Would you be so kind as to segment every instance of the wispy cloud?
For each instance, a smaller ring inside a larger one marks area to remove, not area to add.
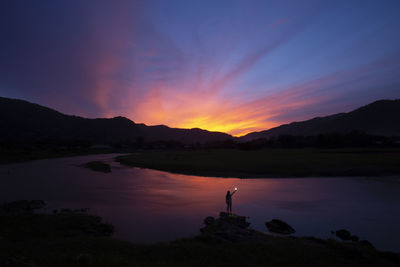
[[[112,1],[96,1],[96,8],[87,2],[73,1],[60,2],[48,1],[38,4],[27,1],[17,6],[20,12],[12,12],[14,5],[2,8],[0,29],[4,40],[0,44],[0,88],[6,96],[22,97],[67,113],[92,117],[124,115],[135,121],[152,125],[165,124],[174,127],[192,128],[196,127],[242,135],[251,131],[268,129],[279,124],[340,111],[345,107],[352,107],[371,99],[400,95],[393,90],[399,76],[399,56],[391,53],[400,41],[389,36],[398,24],[383,24],[369,41],[388,49],[377,52],[363,44],[362,49],[368,56],[357,54],[362,35],[353,37],[349,29],[345,40],[339,34],[352,27],[356,14],[344,19],[345,30],[332,23],[325,16],[335,17],[338,9],[324,8],[319,4],[285,6],[265,4],[262,0],[256,6],[247,9],[247,16],[239,19],[235,15],[243,13],[241,8],[248,5],[246,1],[238,3],[237,7],[212,2],[220,8],[213,12],[207,8],[188,14],[182,3],[171,1],[166,11],[159,1]],[[311,64],[312,59],[323,59],[325,71],[321,71]],[[368,63],[369,53],[374,53],[373,62]],[[345,55],[338,60],[339,51],[347,51]],[[358,34],[361,23],[353,27]],[[333,34],[327,38],[326,32],[332,30]],[[359,22],[370,23],[360,17]],[[365,27],[364,32],[370,32],[370,27]],[[172,11],[182,16],[170,15]]]
[[[270,25],[268,26],[272,28],[280,25],[283,24],[293,21],[296,17],[297,16],[292,16],[292,17],[285,19],[279,19],[270,24],[268,24]]]

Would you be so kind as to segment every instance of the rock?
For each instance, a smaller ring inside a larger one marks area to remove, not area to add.
[[[41,209],[45,207],[46,205],[46,203],[42,200],[31,200],[30,203],[31,209]]]
[[[231,213],[224,212],[220,212],[219,216],[221,217],[219,218],[228,218],[230,214]]]
[[[64,236],[69,237],[81,235],[102,236],[109,236],[113,234],[115,229],[114,230],[114,225],[102,222],[102,218],[98,216],[89,215],[85,214],[72,212],[66,213],[61,213],[54,215],[57,219],[56,223],[57,223],[56,227],[58,231],[62,232]]]
[[[360,244],[365,247],[372,249],[376,250],[375,249],[375,248],[369,241],[365,240],[361,240],[360,242],[359,240],[359,244]]]
[[[60,212],[66,213],[70,213],[73,211],[71,209],[65,208],[63,210],[62,208]]]
[[[44,208],[46,204],[43,200],[21,200],[17,201],[6,203],[0,206],[0,214],[7,215],[25,215],[32,214],[35,210]]]
[[[245,229],[250,226],[250,223],[246,221],[246,217],[244,216],[239,216],[235,214],[231,214],[224,212],[220,212],[220,220],[222,220],[230,224],[237,226],[237,227]]]
[[[336,231],[336,236],[341,239],[344,240],[350,240],[351,238],[351,234],[348,230],[342,229]]]
[[[351,235],[350,238],[351,241],[354,242],[358,242],[359,241],[359,237],[356,235]]]
[[[201,233],[206,236],[214,238],[222,242],[246,242],[251,240],[255,241],[259,241],[266,240],[268,237],[264,234],[260,232],[248,228],[250,223],[246,221],[246,217],[233,214],[229,214],[224,212],[221,212],[219,217],[216,219],[210,216],[205,218],[204,221],[205,227],[200,229]]]
[[[112,224],[102,223],[98,225],[98,232],[106,236],[108,236],[112,235],[115,231],[115,229],[113,225]]]
[[[282,221],[278,219],[274,219],[270,221],[265,223],[266,226],[270,232],[282,234],[286,235],[295,233],[295,230],[289,225],[285,222]]]
[[[21,256],[15,256],[7,258],[5,262],[5,266],[10,266],[27,267],[37,267],[37,265],[33,263],[30,263],[25,257]]]
[[[110,173],[111,171],[111,166],[108,164],[101,161],[92,161],[83,165],[83,167],[91,169],[91,170],[106,173]]]
[[[210,225],[214,223],[215,222],[215,218],[211,216],[209,216],[204,219],[204,224],[206,225]]]

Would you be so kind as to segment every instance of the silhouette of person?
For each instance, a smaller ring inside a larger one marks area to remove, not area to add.
[[[227,210],[227,213],[232,214],[232,198],[233,194],[238,190],[236,188],[235,191],[231,193],[230,193],[229,189],[227,192],[226,197]]]

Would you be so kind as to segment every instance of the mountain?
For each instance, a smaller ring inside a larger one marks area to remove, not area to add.
[[[341,113],[324,117],[318,117],[310,120],[282,125],[268,130],[250,133],[237,139],[227,134],[219,132],[211,132],[197,128],[193,129],[187,129],[171,128],[163,125],[151,126],[136,123],[124,117],[90,119],[76,116],[66,115],[52,109],[21,100],[0,97],[0,142],[26,143],[39,142],[66,142],[80,140],[88,141],[94,144],[125,143],[137,142],[176,141],[188,144],[230,140],[249,141],[254,139],[275,137],[283,134],[308,136],[329,133],[339,133],[343,134],[358,131],[373,135],[390,136],[400,136],[400,100],[380,100],[347,113]]]
[[[76,116],[66,115],[52,109],[21,100],[0,97],[0,142],[21,142],[25,143],[34,142],[54,142],[78,140],[85,140],[95,143],[104,144],[114,142],[134,142],[141,140],[146,142],[163,141],[179,141],[187,144],[192,143],[202,143],[232,139],[233,137],[227,134],[218,132],[211,132],[199,129],[187,129],[171,128],[163,125],[153,126],[148,126],[144,124],[137,124],[130,120],[124,117],[90,119]]]
[[[336,133],[345,134],[353,131],[357,131],[372,135],[389,136],[400,136],[400,100],[380,100],[347,113],[341,113],[323,117],[318,117],[305,121],[297,122],[293,122],[289,124],[285,124],[268,130],[257,132],[253,132],[239,138],[239,140],[244,142],[260,138],[270,138],[285,134],[288,135],[294,135],[309,136],[330,133]]]

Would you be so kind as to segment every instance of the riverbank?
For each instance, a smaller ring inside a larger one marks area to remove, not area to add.
[[[19,148],[1,148],[0,159],[0,164],[7,164],[23,162],[31,161],[36,160],[58,158],[64,158],[69,157],[91,155],[104,154],[129,153],[125,150],[106,149],[76,148]]]
[[[0,266],[7,266],[258,266],[262,265],[269,266],[399,266],[399,254],[381,252],[370,246],[366,246],[362,244],[312,238],[298,238],[266,235],[255,231],[250,230],[246,237],[237,239],[237,233],[233,236],[231,231],[225,232],[224,240],[217,236],[219,232],[213,227],[208,230],[197,236],[166,243],[160,243],[149,245],[135,244],[110,237],[114,227],[102,222],[101,218],[88,214],[83,211],[72,211],[68,210],[58,211],[51,214],[40,214],[30,213],[24,202],[19,202],[12,210],[23,207],[23,212],[0,213]]]
[[[117,157],[116,160],[122,164],[130,166],[153,169],[183,174],[203,176],[247,178],[312,177],[365,176],[400,176],[400,148],[370,148],[318,149],[304,148],[306,149],[268,149],[248,151],[230,149],[210,150],[153,150],[141,151],[130,155]]]

